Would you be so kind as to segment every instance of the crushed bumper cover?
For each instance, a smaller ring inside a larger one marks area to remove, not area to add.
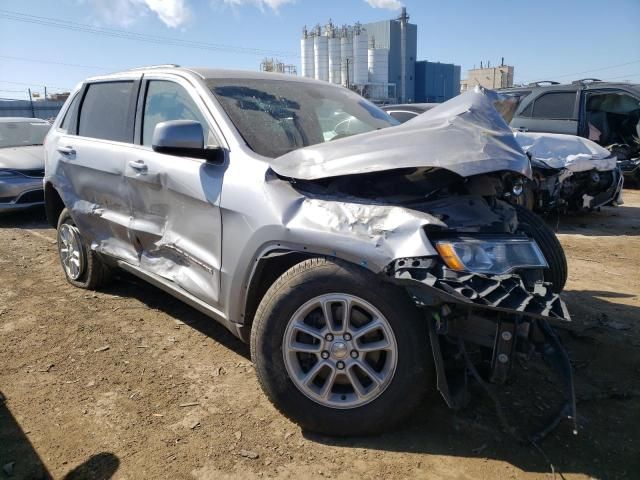
[[[558,294],[552,292],[550,284],[538,283],[532,292],[526,288],[520,276],[515,274],[499,275],[489,275],[457,272],[444,268],[403,268],[403,265],[411,265],[414,259],[400,259],[395,262],[393,272],[395,281],[406,286],[417,301],[425,305],[436,305],[442,303],[454,303],[473,308],[487,309],[539,318],[547,318],[567,321],[571,320],[568,310]]]

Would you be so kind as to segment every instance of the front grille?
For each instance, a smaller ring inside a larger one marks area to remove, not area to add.
[[[16,197],[0,197],[0,203],[11,203],[15,198]]]
[[[16,204],[23,204],[40,202],[44,202],[44,190],[35,190],[33,191],[27,192],[20,196],[17,201]]]
[[[20,170],[19,172],[23,175],[27,176],[28,177],[39,178],[43,178],[45,173],[44,169],[30,169],[26,170]]]

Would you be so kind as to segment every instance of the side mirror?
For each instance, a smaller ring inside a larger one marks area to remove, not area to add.
[[[190,120],[172,120],[156,124],[154,131],[152,141],[152,149],[156,152],[169,155],[182,156],[194,158],[201,158],[214,163],[222,163],[224,159],[222,148],[204,148],[204,134],[202,126],[199,122]]]

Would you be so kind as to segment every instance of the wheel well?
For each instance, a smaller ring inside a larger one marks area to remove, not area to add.
[[[294,251],[282,251],[278,252],[273,252],[257,260],[257,265],[249,281],[243,318],[244,320],[241,333],[243,340],[248,341],[254,317],[259,304],[269,288],[282,274],[295,265],[302,262],[307,259],[314,256],[310,254]]]
[[[49,181],[45,186],[44,192],[45,200],[45,210],[47,222],[54,228],[57,228],[58,219],[62,211],[65,207],[65,205],[54,186]]]

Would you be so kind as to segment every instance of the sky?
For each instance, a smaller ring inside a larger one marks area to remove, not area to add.
[[[0,0],[0,98],[27,98],[27,88],[42,94],[45,84],[49,92],[68,90],[88,76],[144,65],[171,63],[183,65],[257,70],[263,57],[275,57],[298,66],[301,28],[332,20],[337,25],[378,21],[397,17],[402,6],[406,6],[411,22],[418,25],[418,58],[461,65],[464,79],[467,69],[488,61],[497,65],[503,56],[507,64],[515,65],[515,83],[543,80],[569,81],[578,78],[595,77],[607,80],[640,82],[640,0],[540,0],[517,2],[503,0],[88,0]],[[109,35],[94,33],[108,28]]]

